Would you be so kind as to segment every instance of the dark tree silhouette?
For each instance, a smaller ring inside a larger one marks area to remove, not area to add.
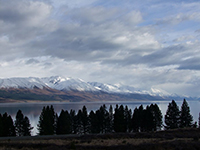
[[[131,128],[133,132],[139,132],[140,125],[139,124],[139,109],[136,107],[134,110],[132,118],[131,122],[132,120],[131,124]]]
[[[48,107],[43,107],[41,114],[39,118],[39,120],[38,127],[39,135],[51,135],[55,134],[56,126],[56,114],[55,114],[53,106],[51,104],[51,107],[47,106]]]
[[[126,104],[124,112],[124,116],[126,128],[126,132],[130,132],[131,130],[131,118],[132,112],[130,108],[129,110],[127,105]]]
[[[180,126],[181,128],[188,127],[192,127],[192,123],[193,119],[192,115],[190,113],[190,109],[186,100],[184,99],[181,107],[180,118]]]
[[[24,132],[24,136],[31,136],[31,131],[33,128],[33,126],[32,128],[28,117],[26,116],[25,115],[23,122]]]
[[[165,128],[168,129],[174,129],[179,128],[180,122],[180,112],[178,107],[175,101],[173,99],[171,103],[169,103],[167,111],[165,117],[165,124],[166,124]]]
[[[89,129],[88,130],[89,124],[88,114],[86,106],[83,106],[82,111],[81,121],[83,126],[83,133],[86,134],[87,133]]]
[[[16,117],[15,123],[16,135],[19,136],[23,136],[24,133],[23,128],[24,115],[23,115],[21,110],[18,110]]]
[[[15,125],[16,135],[19,136],[31,136],[31,131],[33,128],[30,123],[28,117],[25,116],[25,118],[21,110],[18,110],[17,114],[16,115]]]
[[[150,110],[153,116],[153,120],[154,124],[153,127],[153,131],[161,130],[163,122],[162,119],[163,117],[161,111],[158,106],[157,104],[151,104],[150,106]]]
[[[71,132],[71,121],[70,116],[68,112],[68,111],[61,110],[60,116],[58,118],[57,123],[56,134],[70,134]]]
[[[70,116],[71,128],[71,132],[72,134],[76,134],[78,131],[78,118],[75,112],[75,110],[70,110]]]
[[[110,105],[109,110],[109,116],[108,123],[108,127],[107,131],[110,132],[114,131],[113,130],[113,122],[114,118],[112,105]]]
[[[9,114],[9,117],[7,113],[4,113],[2,118],[3,128],[3,136],[16,136],[15,127],[12,119],[10,115]]]
[[[144,111],[143,109],[143,114],[142,125],[143,129],[141,130],[148,132],[149,131],[153,131],[154,124],[154,120],[153,115],[151,111],[149,106],[148,105]]]
[[[87,109],[84,105],[82,109],[83,110],[79,110],[77,116],[77,124],[78,126],[77,130],[79,134],[84,134],[88,133],[89,129],[89,120],[88,116]]]
[[[0,137],[4,136],[3,135],[3,118],[1,114],[0,115]]]
[[[100,128],[99,121],[97,116],[98,112],[96,113],[93,111],[91,111],[89,115],[89,132],[92,133],[100,133]]]
[[[119,108],[117,104],[116,106],[114,116],[114,131],[117,132],[126,132],[127,128],[126,130],[126,124],[125,120],[124,109],[123,105],[119,105],[121,106]]]

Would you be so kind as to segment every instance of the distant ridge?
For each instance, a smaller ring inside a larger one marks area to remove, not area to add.
[[[19,78],[12,78],[0,79],[0,102],[17,102],[40,101],[66,101],[71,102],[90,101],[88,102],[95,101],[121,101],[144,100],[165,100],[173,97],[174,96],[164,94],[160,92],[154,93],[151,91],[149,92],[135,89],[134,87],[122,85],[114,85],[95,82],[86,82],[81,79],[69,78],[67,77],[53,76],[51,77],[39,78],[35,77]],[[181,99],[183,97],[177,96],[175,97]]]
[[[69,78],[67,77],[53,76],[51,77],[39,78],[35,77],[19,78],[12,78],[0,79],[0,88],[23,88],[32,89],[37,87],[37,88],[41,89],[46,88],[50,88],[62,91],[78,91],[93,92],[97,92],[102,91],[100,92],[115,93],[134,93],[141,94],[158,95],[160,96],[165,94],[160,93],[150,92],[139,90],[133,87],[124,85],[114,85],[96,82],[86,82],[81,79]]]

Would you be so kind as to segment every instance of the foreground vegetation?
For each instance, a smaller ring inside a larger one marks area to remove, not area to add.
[[[183,129],[177,129],[160,131],[152,132],[125,133],[109,133],[105,134],[75,135],[62,135],[46,136],[24,137],[15,137],[11,138],[11,137],[0,139],[0,149],[5,150],[9,149],[16,150],[46,150],[53,150],[57,149],[64,150],[72,149],[81,150],[106,150],[104,149],[111,150],[119,150],[123,149],[130,150],[134,149],[135,150],[200,150],[200,143],[199,139],[200,135],[200,130],[196,128],[185,128]]]

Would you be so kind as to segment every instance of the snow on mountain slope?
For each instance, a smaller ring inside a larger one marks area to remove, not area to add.
[[[106,84],[95,82],[88,82],[89,84],[102,91],[110,93],[133,93],[135,89],[135,88],[129,86],[125,86],[118,84],[119,85],[115,84],[117,85]]]
[[[33,89],[35,87],[42,88],[47,86],[42,82],[43,81],[39,78],[30,77],[28,78],[14,78],[0,79],[0,88],[26,88]]]
[[[42,78],[43,82],[45,82],[46,85],[54,89],[61,90],[70,90],[87,91],[97,91],[99,90],[95,88],[89,84],[80,79],[68,78],[57,76],[52,76],[54,77],[46,78]]]
[[[151,89],[150,91],[145,91],[134,88],[134,87],[117,84],[114,85],[101,83],[95,82],[86,82],[80,79],[71,78],[56,76],[51,76],[53,77],[38,78],[34,77],[22,78],[14,78],[0,79],[0,88],[25,88],[32,89],[35,87],[42,89],[45,87],[48,88],[56,89],[57,90],[68,91],[72,90],[77,91],[98,92],[103,91],[103,92],[112,93],[122,93],[120,94],[127,93],[133,93],[142,94],[157,95],[162,96],[166,94],[164,91],[159,90],[155,89]]]

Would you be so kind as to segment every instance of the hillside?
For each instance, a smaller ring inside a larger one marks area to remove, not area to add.
[[[120,101],[151,100],[164,100],[173,98],[173,96],[163,93],[157,90],[153,90],[157,92],[157,93],[150,91],[143,91],[130,86],[122,85],[114,85],[95,82],[86,82],[80,79],[69,78],[56,76],[51,77],[41,78],[32,77],[24,78],[14,78],[0,79],[0,102],[19,102],[42,101],[57,101],[76,102],[85,101],[89,102],[102,101]],[[183,99],[182,97],[176,96],[176,99]]]

